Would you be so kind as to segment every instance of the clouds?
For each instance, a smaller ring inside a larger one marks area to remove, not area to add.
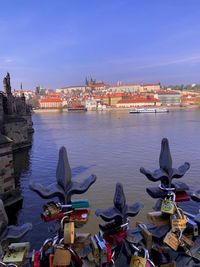
[[[200,78],[197,74],[200,70],[200,28],[198,12],[200,6],[200,2],[195,0],[187,1],[151,1],[147,0],[135,1],[126,0],[79,1],[52,0],[34,1],[17,0],[12,4],[8,1],[4,1],[1,6],[3,11],[0,20],[0,74],[9,71],[13,74],[13,85],[18,78],[28,87],[32,88],[39,83],[53,87],[84,81],[84,77],[90,73],[108,82],[120,79],[134,82],[140,80],[163,80],[167,81],[168,77],[174,77],[169,79],[170,83],[174,78],[174,83],[180,81],[175,77],[183,77],[189,81],[195,77],[200,83]]]

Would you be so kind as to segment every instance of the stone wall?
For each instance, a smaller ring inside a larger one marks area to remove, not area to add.
[[[32,142],[30,134],[34,132],[32,124],[32,120],[29,106],[26,104],[24,95],[22,93],[21,97],[14,97],[12,93],[10,81],[10,77],[9,72],[3,80],[3,84],[4,92],[0,92],[0,198],[4,201],[5,206],[9,206],[17,202],[21,202],[23,198],[22,198],[21,194],[20,189],[15,187],[15,180],[13,162],[13,150],[17,150],[23,148],[31,146]]]
[[[4,117],[3,102],[3,96],[0,92],[0,132],[2,130]]]
[[[4,136],[1,135],[0,140],[0,194],[2,194],[15,189],[15,182],[13,164],[12,144],[12,141],[8,138]]]
[[[22,118],[8,118],[6,121],[5,119],[3,135],[4,134],[5,135],[12,140],[13,140],[13,150],[26,147],[31,146],[30,137],[29,139],[28,129],[29,127],[26,120]]]
[[[30,134],[34,132],[32,119],[32,115],[25,115],[21,117],[26,120],[27,124],[27,128],[28,134]]]

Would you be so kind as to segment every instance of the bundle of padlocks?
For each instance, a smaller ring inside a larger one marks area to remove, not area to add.
[[[61,219],[65,217],[69,222],[75,222],[76,227],[84,225],[87,222],[90,210],[88,200],[72,200],[70,204],[66,204],[56,203],[52,201],[43,206],[43,213],[41,214],[41,218],[46,222],[57,220]]]
[[[57,184],[54,191],[47,190],[36,184],[32,184],[31,188],[41,196],[45,198],[58,197],[60,202],[51,201],[43,206],[43,211],[41,215],[42,220],[46,222],[55,221],[58,225],[56,235],[52,238],[45,240],[38,251],[33,251],[31,259],[29,252],[29,243],[11,243],[8,247],[4,246],[4,251],[0,265],[1,267],[11,264],[18,266],[32,265],[34,267],[79,266],[109,267],[113,266],[120,267],[144,267],[159,266],[163,267],[188,266],[200,266],[200,233],[199,235],[200,224],[199,201],[198,193],[190,192],[189,188],[185,183],[173,181],[174,178],[181,178],[191,166],[187,162],[177,169],[172,168],[172,161],[167,138],[162,140],[160,157],[159,162],[161,168],[153,172],[142,168],[140,170],[149,180],[155,182],[160,181],[160,185],[155,187],[150,187],[146,189],[148,194],[157,200],[152,211],[147,213],[147,223],[135,221],[135,228],[129,228],[129,221],[131,217],[135,217],[143,207],[141,203],[137,202],[131,205],[127,205],[122,183],[117,183],[113,200],[114,206],[107,209],[96,209],[95,214],[105,222],[99,225],[99,233],[92,235],[88,233],[79,233],[77,229],[86,224],[89,218],[90,208],[89,201],[84,199],[72,200],[71,197],[74,194],[80,194],[86,192],[96,179],[93,174],[81,183],[73,182],[71,178],[71,173],[65,149],[61,149],[57,170]],[[27,260],[29,254],[29,260]]]

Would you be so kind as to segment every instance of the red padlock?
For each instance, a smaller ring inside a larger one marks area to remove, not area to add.
[[[33,265],[31,266],[36,267],[40,267],[40,255],[39,251],[34,251],[33,258]]]
[[[107,263],[111,263],[112,259],[112,252],[111,247],[109,243],[106,243],[105,245],[107,249]]]
[[[48,222],[60,219],[62,219],[65,215],[66,217],[65,213],[60,213],[56,215],[53,217],[46,216],[43,212],[41,215],[42,220],[46,222]]]
[[[180,192],[176,192],[176,197],[175,201],[178,202],[189,201],[190,200],[190,196],[188,195],[186,191],[182,191]]]
[[[127,237],[127,231],[122,230],[120,231],[119,231],[113,234],[104,234],[103,237],[108,243],[115,245],[121,245],[126,237]]]

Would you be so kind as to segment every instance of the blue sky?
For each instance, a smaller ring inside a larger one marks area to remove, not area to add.
[[[200,0],[194,0],[31,0],[0,0],[0,74],[3,79],[7,71],[11,72],[12,87],[18,89],[22,81],[24,89],[31,89],[38,85],[50,88],[58,88],[64,86],[84,83],[86,76],[90,75],[98,80],[102,80],[109,83],[114,83],[119,80],[126,82],[141,83],[150,83],[159,81],[163,84],[177,84],[200,83]]]

